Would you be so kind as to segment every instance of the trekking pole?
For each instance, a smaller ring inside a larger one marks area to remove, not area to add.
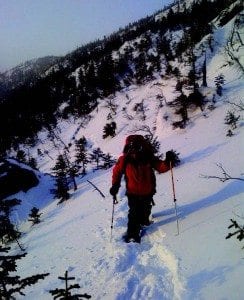
[[[175,199],[173,199],[175,207],[175,212],[177,224],[177,235],[179,235],[179,225],[178,216],[176,200],[175,192],[174,179],[173,172],[172,163],[170,160],[170,164],[171,178],[172,182],[173,198]]]
[[[117,205],[118,201],[116,197],[116,195],[114,195],[113,198],[113,204],[112,213],[111,226],[111,230],[110,243],[112,240],[112,234],[113,228],[114,214],[114,208],[116,203]]]

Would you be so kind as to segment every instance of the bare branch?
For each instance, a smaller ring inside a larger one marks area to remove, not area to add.
[[[136,132],[141,131],[146,133],[147,135],[152,136],[154,135],[152,131],[148,125],[143,125],[138,127],[137,125],[134,129],[133,132]]]
[[[237,180],[244,181],[244,178],[234,177],[232,177],[232,176],[228,174],[221,164],[217,164],[217,166],[221,169],[223,177],[222,175],[222,177],[218,176],[210,175],[200,175],[200,177],[208,179],[218,179],[222,182],[224,182],[230,180]]]
[[[99,188],[89,180],[86,181],[91,184],[95,189],[96,190],[98,191],[103,198],[105,198],[105,196]]]
[[[244,111],[244,103],[242,102],[241,102],[238,104],[228,101],[225,101],[228,103],[232,105],[237,107],[240,111]]]

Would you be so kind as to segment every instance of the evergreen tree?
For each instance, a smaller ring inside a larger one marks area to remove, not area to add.
[[[17,230],[16,230],[14,225],[11,221],[10,216],[12,211],[16,205],[20,205],[21,201],[21,200],[14,198],[15,199],[4,200],[0,200],[0,237],[1,241],[5,244],[14,241],[16,241],[20,247],[21,248],[19,244],[17,239],[20,237],[21,233]]]
[[[205,56],[203,65],[202,69],[203,79],[202,86],[207,87],[207,70],[206,57],[206,53],[205,51]]]
[[[215,80],[216,91],[219,96],[222,96],[223,86],[224,82],[225,84],[225,79],[223,74],[219,74],[221,75],[216,76],[214,82]]]
[[[231,233],[229,233],[226,237],[226,239],[228,239],[234,236],[236,236],[236,238],[240,241],[242,241],[244,238],[244,225],[241,226],[238,222],[232,219],[230,219],[230,220],[232,224],[229,227],[228,225],[228,229],[233,228],[235,228],[235,231]],[[243,248],[244,250],[244,247]]]
[[[175,99],[174,104],[177,108],[176,113],[177,114],[181,116],[182,120],[178,122],[178,127],[183,128],[185,128],[187,121],[189,120],[188,115],[188,111],[189,103],[188,99],[184,93],[182,91],[181,94]]]
[[[115,76],[115,68],[114,61],[112,56],[112,52],[107,54],[100,60],[100,63],[98,67],[97,74],[99,82],[99,87],[102,92],[102,96],[106,97],[114,92],[118,86],[118,82]]]
[[[197,89],[197,79],[196,68],[195,61],[196,63],[196,58],[193,51],[193,48],[191,48],[190,53],[189,60],[191,64],[191,69],[188,74],[189,84],[193,86],[193,91],[194,93]]]
[[[101,149],[98,147],[99,148],[95,148],[90,155],[91,161],[94,161],[96,165],[96,169],[102,168],[101,167],[101,165],[100,164],[103,158],[103,154],[104,155]]]
[[[57,203],[59,204],[63,202],[68,200],[70,198],[68,182],[66,177],[57,177],[56,180],[56,185],[55,183],[56,189],[54,190],[54,194],[55,198],[57,198],[61,200]]]
[[[53,297],[54,295],[54,299],[61,299],[66,300],[77,299],[75,300],[82,299],[90,299],[91,297],[91,296],[85,293],[86,294],[71,294],[73,289],[79,289],[81,285],[77,284],[73,284],[69,286],[68,282],[72,280],[75,280],[75,277],[68,277],[68,271],[66,271],[64,277],[57,277],[61,280],[65,282],[65,287],[64,289],[60,289],[56,288],[55,290],[50,290],[49,292]]]
[[[106,124],[103,129],[104,135],[103,133],[103,137],[104,139],[109,136],[113,137],[116,135],[115,130],[116,132],[116,127],[117,127],[116,123],[114,121],[109,124]]]
[[[160,148],[160,141],[159,143],[158,138],[148,134],[149,135],[145,135],[145,138],[147,142],[151,145],[151,147],[153,154],[160,158],[162,155],[163,154],[159,154]]]
[[[198,89],[195,90],[195,91],[188,96],[188,103],[191,104],[195,105],[195,106],[200,108],[201,110],[202,111],[203,111],[204,101],[204,96],[200,93]]]
[[[230,137],[234,135],[231,129],[230,128],[227,132],[226,136]]]
[[[69,188],[67,176],[67,170],[68,168],[64,158],[62,155],[59,155],[57,159],[56,163],[53,169],[54,173],[56,177],[56,189],[54,190],[54,194],[56,198],[61,199],[59,203],[60,203],[69,199],[70,197],[69,192]]]
[[[64,151],[64,157],[67,168],[67,173],[72,182],[74,187],[74,191],[77,190],[76,176],[78,175],[78,168],[75,162],[71,162],[71,161],[68,155],[67,151]]]
[[[33,207],[30,212],[29,215],[29,219],[27,220],[32,222],[32,226],[33,225],[37,224],[41,222],[40,219],[40,215],[41,217],[42,213],[39,213],[39,209],[35,207]]]
[[[35,158],[31,157],[30,157],[27,164],[32,168],[35,169],[37,169],[37,162]]]
[[[82,174],[85,175],[86,173],[86,167],[89,162],[87,151],[88,143],[85,137],[83,135],[83,137],[76,141],[75,142],[75,147],[76,155],[75,153],[76,163],[77,165],[82,164]]]
[[[112,155],[108,153],[104,155],[103,156],[103,163],[102,168],[104,169],[108,169],[112,167],[115,164],[116,160],[111,156]]]
[[[237,123],[240,118],[240,114],[239,116],[236,116],[234,112],[228,111],[228,112],[225,118],[225,124],[230,126],[232,130],[236,129],[237,127]]]
[[[139,84],[143,83],[143,81],[146,77],[147,73],[146,56],[144,52],[140,52],[142,53],[139,53],[138,57],[134,59],[135,67],[135,73],[134,75],[137,83]]]
[[[7,255],[5,254],[9,252],[10,248],[5,248],[0,245],[0,254],[4,253],[5,255],[0,255],[0,299],[6,300],[15,299],[15,293],[25,297],[23,290],[28,286],[34,285],[36,283],[50,274],[48,273],[32,275],[31,277],[21,278],[17,275],[11,275],[12,272],[16,272],[17,264],[16,266],[16,261],[21,259],[27,255],[27,252],[19,255]]]
[[[22,150],[18,150],[16,155],[16,159],[19,161],[23,163],[27,163],[26,153]]]

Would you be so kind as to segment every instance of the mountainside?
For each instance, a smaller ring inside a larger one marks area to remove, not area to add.
[[[36,72],[34,68],[30,69],[33,76],[29,79],[29,71],[24,68],[20,68],[6,76],[2,73],[0,83],[0,123],[0,128],[5,128],[1,132],[0,155],[6,155],[6,151],[18,148],[19,143],[32,144],[37,143],[37,134],[43,129],[54,128],[60,119],[67,119],[73,116],[80,118],[86,117],[97,105],[99,100],[104,98],[134,84],[141,84],[159,77],[163,78],[169,76],[175,79],[178,84],[178,89],[185,88],[196,91],[198,85],[201,85],[204,75],[203,69],[205,52],[210,60],[215,50],[215,41],[213,36],[215,29],[224,25],[234,17],[237,23],[233,38],[237,39],[243,23],[241,18],[242,2],[238,0],[203,0],[201,1],[182,1],[179,7],[179,1],[164,11],[139,21],[101,40],[93,42],[78,49],[57,61],[53,58],[55,63],[51,65],[52,57],[45,63],[40,72]],[[243,68],[239,58],[240,48],[232,49],[232,39],[230,39],[230,48],[226,50],[229,63],[238,65],[243,75]],[[16,82],[11,76],[17,73],[23,74],[20,80]],[[243,42],[239,41],[239,46]],[[11,114],[7,113],[11,110]]]
[[[111,92],[109,84],[111,73],[103,69],[105,80],[101,86],[91,74],[99,59],[83,63],[86,57],[83,51],[92,49],[94,45],[104,54],[104,44],[99,41],[80,50],[83,54],[78,58],[71,54],[64,58],[62,72],[56,71],[59,66],[55,65],[45,73],[50,78],[40,82],[37,90],[31,92],[25,87],[22,94],[28,93],[36,102],[44,98],[43,109],[50,99],[43,86],[51,84],[53,105],[48,112],[48,123],[43,127],[36,123],[30,129],[38,129],[34,141],[30,135],[25,143],[18,137],[11,136],[11,147],[2,151],[2,155],[16,158],[21,162],[31,165],[40,183],[26,192],[22,191],[9,197],[22,200],[10,217],[22,234],[18,241],[28,254],[17,262],[17,275],[24,277],[37,273],[50,273],[48,277],[24,290],[25,296],[16,294],[16,299],[43,300],[53,299],[49,291],[58,288],[64,288],[65,284],[59,277],[64,277],[66,270],[73,279],[69,284],[78,283],[80,287],[72,292],[90,294],[92,299],[115,300],[134,299],[138,300],[207,299],[243,299],[244,292],[243,279],[244,274],[243,241],[238,241],[236,236],[226,240],[226,236],[236,229],[228,227],[233,219],[243,226],[244,213],[243,152],[244,148],[243,113],[243,79],[244,49],[243,15],[240,11],[240,1],[222,1],[220,13],[209,13],[212,32],[196,37],[193,44],[187,42],[193,41],[193,28],[179,26],[175,19],[175,13],[199,8],[194,1],[178,1],[175,5],[121,31],[122,42],[109,56],[115,61],[127,55],[128,59],[115,77],[120,86]],[[157,187],[152,214],[154,222],[144,233],[141,244],[126,244],[121,240],[127,226],[127,202],[124,180],[118,195],[119,202],[114,208],[114,216],[112,225],[112,198],[108,191],[111,185],[112,166],[122,151],[126,137],[136,133],[146,136],[158,147],[158,153],[163,157],[167,151],[172,149],[178,153],[181,163],[173,169],[177,212],[175,211],[171,172],[156,175]],[[62,159],[74,173],[69,172],[64,176],[67,180],[69,199],[62,199],[65,195],[57,192],[60,175],[56,170]],[[153,31],[154,20],[165,22],[166,15],[174,29],[161,32],[163,44],[160,52],[157,40],[161,34]],[[32,226],[28,220],[30,211],[35,206],[41,210],[41,223]],[[3,107],[13,116],[19,107],[12,107],[6,102]],[[12,241],[10,254],[21,253],[18,245]],[[182,14],[181,24],[189,24],[189,15]],[[23,109],[19,114],[24,121],[30,112]],[[39,120],[44,120],[47,115],[38,111]],[[107,45],[119,43],[110,37]],[[143,52],[147,59],[136,62]],[[16,93],[9,101],[13,104],[18,97]],[[209,5],[220,1],[200,1]],[[160,63],[152,61],[160,55]],[[179,223],[179,234],[177,234],[177,216]],[[96,95],[91,93],[96,85]],[[71,67],[71,57],[75,67]],[[99,190],[94,189],[93,183]]]

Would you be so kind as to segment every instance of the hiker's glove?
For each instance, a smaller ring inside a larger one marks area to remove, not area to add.
[[[175,160],[175,155],[173,151],[167,151],[166,154],[165,162],[166,162],[169,166],[171,161],[172,165],[173,166],[174,166]]]
[[[118,192],[119,188],[119,185],[115,184],[111,186],[113,187],[110,188],[110,193],[112,196],[116,196]]]

